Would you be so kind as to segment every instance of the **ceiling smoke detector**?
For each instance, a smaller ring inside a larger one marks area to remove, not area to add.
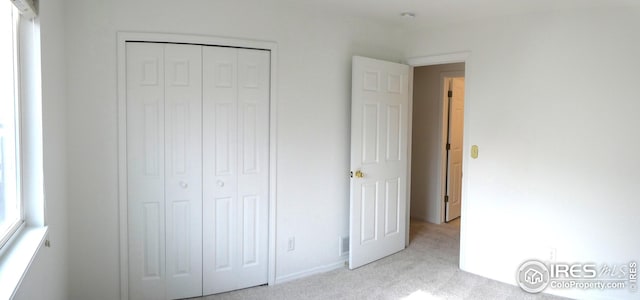
[[[415,13],[409,12],[404,12],[400,14],[401,17],[408,20],[416,18],[415,17]]]

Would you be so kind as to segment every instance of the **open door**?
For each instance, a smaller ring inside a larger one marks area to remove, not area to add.
[[[461,213],[462,170],[463,148],[464,112],[464,77],[456,77],[449,80],[449,106],[448,104],[449,113],[448,148],[447,160],[448,160],[446,185],[447,195],[445,199],[446,212],[445,221],[448,222],[459,217]]]
[[[351,152],[349,268],[353,269],[400,251],[405,247],[408,159],[407,155],[408,135],[408,115],[409,93],[408,80],[409,66],[401,64],[354,56],[352,72]]]

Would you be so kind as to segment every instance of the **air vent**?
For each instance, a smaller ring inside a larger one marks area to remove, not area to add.
[[[339,240],[339,256],[344,256],[348,255],[349,251],[349,237],[340,237]]]

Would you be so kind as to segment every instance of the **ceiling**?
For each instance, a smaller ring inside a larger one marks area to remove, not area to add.
[[[434,27],[492,17],[524,14],[562,10],[594,8],[601,7],[632,6],[640,6],[640,1],[634,0],[284,0],[288,5],[308,8],[361,17],[394,24],[414,27]],[[401,12],[413,12],[416,18],[408,19],[400,17]]]

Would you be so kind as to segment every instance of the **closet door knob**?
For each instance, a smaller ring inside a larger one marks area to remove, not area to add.
[[[179,184],[183,189],[185,189],[189,186],[188,185],[186,182],[182,181],[180,181]]]
[[[224,187],[225,183],[221,180],[217,180],[217,185],[220,187]]]

